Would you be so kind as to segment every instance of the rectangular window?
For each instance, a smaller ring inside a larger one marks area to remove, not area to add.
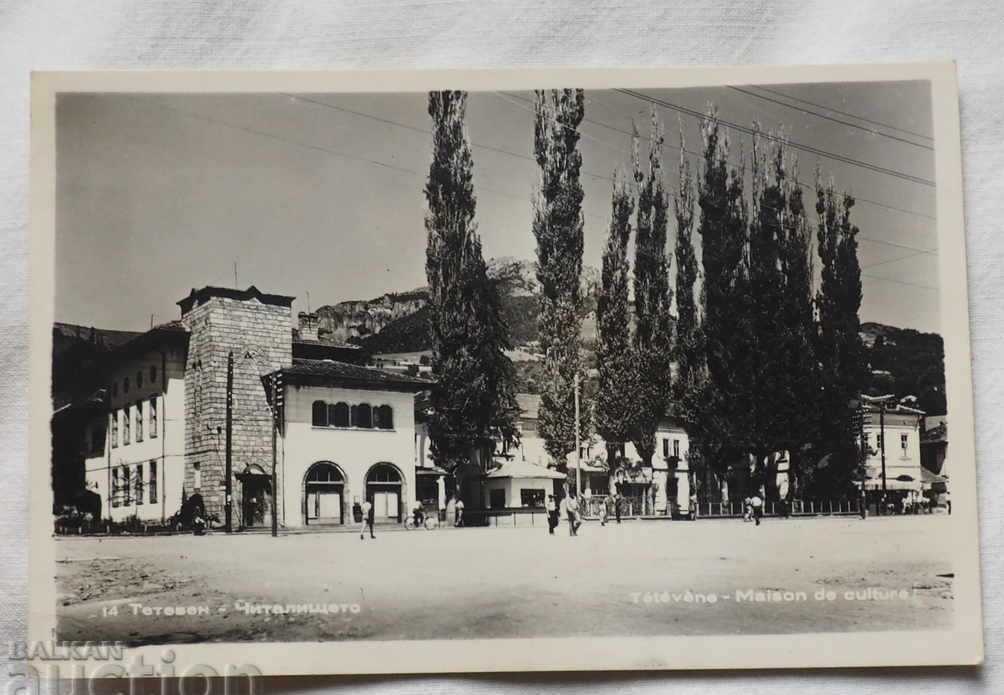
[[[201,467],[199,462],[195,462],[193,465],[193,479],[194,477],[193,488],[198,491],[201,487],[202,480],[201,471]]]
[[[152,459],[149,463],[149,479],[148,483],[149,497],[149,501],[152,505],[157,502],[158,494],[157,461]]]
[[[143,426],[144,422],[143,415],[143,401],[137,401],[136,405],[135,424],[135,441],[140,443],[143,439]]]
[[[544,503],[545,491],[541,489],[520,489],[521,507],[543,507]]]
[[[156,438],[158,435],[157,402],[157,397],[154,396],[149,399],[149,434],[150,438]]]
[[[118,424],[119,418],[119,413],[118,409],[114,409],[110,415],[111,427],[111,445],[113,449],[119,446],[119,428]]]
[[[123,437],[122,442],[123,446],[130,444],[131,410],[131,406],[126,406],[123,410],[122,426],[123,430]]]
[[[878,450],[882,450],[883,446],[882,434],[876,434],[876,447]]]
[[[901,436],[901,449],[905,452],[908,447],[908,434],[904,433]]]
[[[112,471],[112,477],[111,504],[114,508],[120,506],[120,472],[119,468],[114,468]]]
[[[673,455],[678,458],[680,457],[680,441],[677,439],[673,439]]]
[[[129,468],[126,465],[121,467],[122,476],[121,485],[122,489],[123,505],[128,507],[132,502],[132,487],[129,474],[130,474]]]
[[[662,452],[663,458],[669,458],[669,439],[662,439]]]
[[[134,492],[134,498],[137,504],[143,504],[144,499],[143,492],[144,482],[143,471],[144,465],[142,463],[135,465],[135,471],[133,480]]]

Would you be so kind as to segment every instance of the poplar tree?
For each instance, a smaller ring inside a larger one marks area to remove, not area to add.
[[[425,189],[427,243],[426,270],[429,287],[429,315],[432,344],[432,365],[436,380],[431,390],[431,414],[429,424],[432,454],[437,463],[454,473],[462,490],[462,481],[487,465],[496,437],[508,442],[516,441],[518,409],[515,400],[513,367],[504,351],[510,348],[509,330],[502,316],[499,288],[487,271],[475,220],[476,200],[473,188],[473,159],[464,126],[467,94],[459,91],[430,92],[427,110],[433,121],[433,156]]]
[[[786,418],[786,406],[790,401],[791,370],[785,348],[789,340],[791,317],[784,312],[787,290],[781,264],[786,208],[786,164],[783,144],[773,132],[766,137],[774,141],[773,146],[768,146],[759,123],[753,122],[751,195],[752,211],[749,226],[749,299],[752,345],[752,388],[749,451],[753,459],[754,486],[758,487],[784,444],[790,425]]]
[[[752,333],[749,285],[747,231],[748,209],[743,194],[744,159],[741,153],[738,166],[732,168],[728,163],[729,141],[721,131],[716,109],[712,106],[701,123],[702,141],[702,169],[697,192],[701,213],[698,231],[702,240],[703,299],[704,309],[703,335],[708,378],[706,395],[705,440],[712,453],[708,462],[720,483],[724,482],[731,463],[748,451],[751,438],[752,370]]]
[[[832,182],[824,185],[817,167],[815,185],[817,221],[817,243],[821,266],[821,284],[816,299],[819,324],[817,350],[822,398],[820,413],[820,439],[824,450],[829,456],[829,464],[814,472],[814,489],[831,494],[851,491],[851,482],[857,466],[857,457],[850,402],[860,396],[865,378],[864,351],[859,333],[860,325],[859,313],[862,296],[860,267],[857,255],[857,240],[858,228],[851,223],[851,211],[856,201],[848,194],[838,195]]]
[[[635,325],[634,336],[634,363],[638,374],[636,379],[635,418],[632,441],[644,465],[650,465],[656,446],[655,434],[659,423],[665,416],[671,399],[671,369],[673,341],[673,320],[671,314],[672,292],[670,288],[669,259],[666,252],[669,204],[662,173],[662,150],[664,137],[662,128],[654,108],[651,113],[650,142],[647,168],[641,164],[637,144],[634,148],[634,177],[639,190],[636,217],[636,233],[634,279]],[[637,143],[638,135],[636,131],[634,138]]]
[[[790,477],[795,478],[804,448],[814,441],[818,394],[814,356],[814,322],[811,291],[812,271],[809,237],[800,188],[797,182],[797,160],[789,156],[784,135],[772,132],[764,135],[758,123],[754,123],[752,217],[750,224],[750,270],[754,328],[754,387],[751,453],[754,458],[756,483],[767,482],[767,494],[773,494],[779,456],[788,451]]]
[[[696,203],[692,170],[686,155],[686,144],[681,123],[680,132],[680,152],[678,185],[674,209],[677,232],[674,253],[676,261],[675,293],[677,312],[675,349],[677,372],[673,390],[674,396],[673,411],[688,434],[688,463],[696,481],[701,481],[701,489],[706,483],[708,448],[705,401],[707,388],[707,373],[699,309],[702,297],[696,294],[699,269],[693,239],[696,212]]]
[[[596,354],[598,374],[598,391],[596,399],[596,431],[604,440],[607,452],[608,473],[612,478],[623,456],[625,442],[631,440],[635,391],[635,372],[632,349],[629,287],[631,274],[628,256],[634,206],[632,193],[622,173],[615,171],[611,204],[611,220],[607,240],[602,259],[601,284],[597,296],[597,317],[598,339]]]
[[[580,335],[581,311],[580,282],[583,246],[582,188],[580,183],[581,155],[578,149],[579,127],[584,115],[584,96],[581,88],[535,92],[535,157],[541,172],[540,182],[534,198],[532,230],[536,240],[537,278],[540,285],[539,339],[544,356],[544,382],[541,395],[538,428],[548,453],[562,471],[566,469],[566,457],[575,448],[574,383],[577,376],[581,376]]]

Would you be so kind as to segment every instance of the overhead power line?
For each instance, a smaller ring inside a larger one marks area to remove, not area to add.
[[[929,135],[903,128],[898,126],[837,109],[833,107],[790,95],[764,86],[757,86],[757,89],[794,101],[823,109],[827,111],[855,119],[881,127],[917,137],[933,142],[934,138]]]
[[[925,213],[900,207],[865,197],[855,196],[857,202],[929,220],[936,221],[936,217]],[[584,117],[584,122],[608,129],[632,137],[632,132],[608,124],[598,120]],[[499,92],[495,93],[502,98],[508,97],[515,98],[525,102],[531,102],[526,98],[518,95]],[[814,185],[797,179],[796,182],[805,190],[815,192]],[[685,150],[686,153],[700,160],[701,153],[690,150]],[[667,147],[679,150],[679,147],[667,141]],[[601,143],[619,150],[624,150],[619,146],[615,146],[596,140]],[[738,164],[733,160],[728,160],[733,164]],[[588,139],[597,140],[594,138],[590,138],[584,134]]]
[[[930,151],[934,151],[934,146],[920,143],[901,137],[882,132],[873,127],[869,127],[837,118],[801,107],[739,87],[731,86],[729,88],[740,93],[810,115],[863,131],[872,135],[886,138]]]
[[[733,130],[750,135],[756,134],[766,139],[778,142],[784,142],[787,146],[828,159],[929,187],[936,187],[935,181],[905,172],[885,167],[781,137],[767,132],[756,132],[753,128],[741,125],[718,117],[718,122]],[[707,119],[707,114],[629,89],[616,89],[615,91],[652,104],[676,111],[697,119]]]

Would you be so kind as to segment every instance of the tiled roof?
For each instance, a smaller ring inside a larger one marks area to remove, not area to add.
[[[368,389],[415,392],[426,390],[432,386],[433,381],[400,373],[331,360],[296,359],[292,366],[280,370],[287,383],[310,385],[332,385]]]
[[[255,299],[264,304],[289,307],[295,297],[290,296],[264,293],[251,284],[246,290],[209,286],[198,289],[193,288],[188,296],[177,302],[184,314],[191,310],[196,303],[201,304],[213,297],[219,297],[245,301],[251,299]]]

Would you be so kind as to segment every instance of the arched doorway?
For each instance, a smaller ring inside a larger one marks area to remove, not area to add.
[[[304,479],[305,524],[344,524],[344,476],[341,471],[334,463],[323,461],[313,464],[308,470]]]
[[[377,463],[367,472],[366,481],[366,497],[373,506],[374,523],[400,522],[402,518],[401,513],[401,501],[403,497],[403,481],[401,473],[394,465],[387,463]]]

